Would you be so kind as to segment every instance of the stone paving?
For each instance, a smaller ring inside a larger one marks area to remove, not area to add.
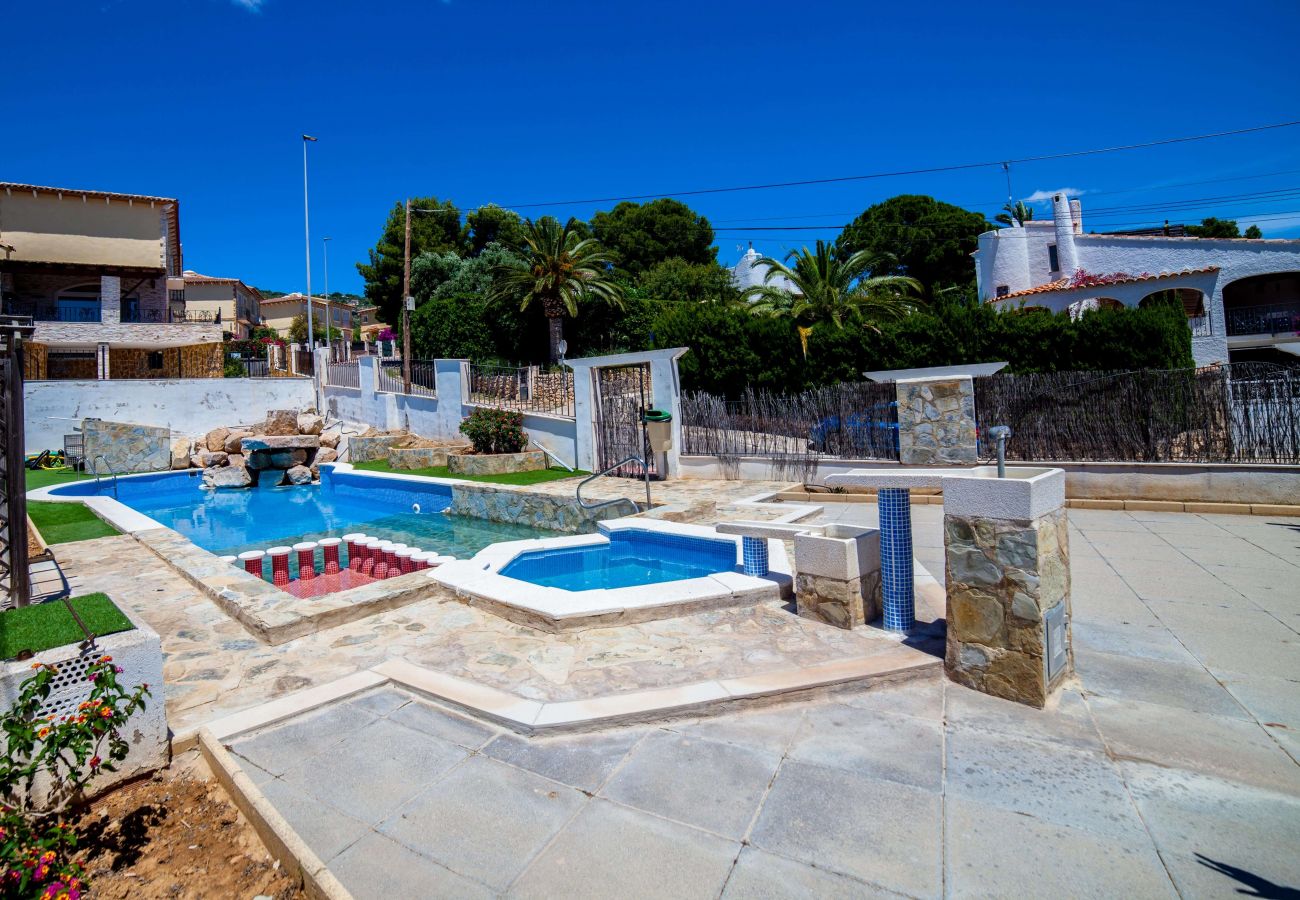
[[[391,687],[337,703],[233,742],[232,748],[268,797],[355,896],[776,897],[946,896],[1290,897],[1300,888],[1300,590],[1300,519],[1071,510],[1071,544],[1078,681],[1042,713],[935,679],[751,711],[566,737],[527,738],[474,721]],[[918,558],[934,572],[941,569],[940,507],[913,507]],[[874,505],[827,506],[826,519],[872,524]]]

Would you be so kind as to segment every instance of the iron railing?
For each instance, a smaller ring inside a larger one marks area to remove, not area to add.
[[[434,361],[412,360],[410,364],[411,382],[409,395],[436,397],[436,380]],[[386,360],[381,362],[378,375],[379,379],[379,390],[394,393],[406,393],[402,360]]]
[[[1066,372],[1020,375],[996,375],[974,378],[976,417],[980,428],[982,457],[991,455],[993,444],[985,437],[989,425],[1009,425],[1013,433],[1007,445],[1007,457],[1027,461],[1251,462],[1300,463],[1300,369],[1264,364],[1241,363],[1202,370],[1149,370],[1118,372]]]
[[[576,415],[572,370],[564,370],[551,373],[543,372],[536,366],[514,367],[471,365],[469,369],[469,403],[520,412],[538,413],[571,418]]]
[[[38,322],[89,323],[103,323],[102,305],[85,305],[61,304],[51,301],[28,301],[11,299],[4,304],[5,314],[24,316]],[[185,310],[168,307],[143,307],[123,303],[118,320],[125,324],[190,323],[220,324],[222,320],[220,310]]]
[[[332,386],[360,389],[360,372],[359,361],[349,362],[329,362],[326,368],[326,384]]]
[[[1281,334],[1300,332],[1300,301],[1287,302],[1245,307],[1225,307],[1226,330],[1228,335]]]

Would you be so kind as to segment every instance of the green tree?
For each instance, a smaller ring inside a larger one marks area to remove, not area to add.
[[[873,330],[880,323],[900,319],[915,307],[921,284],[909,276],[868,274],[888,266],[864,249],[842,259],[826,241],[818,240],[814,252],[805,247],[787,254],[785,263],[765,256],[756,263],[768,266],[763,284],[745,290],[744,297],[753,301],[753,312],[788,316],[803,328],[820,322],[829,321],[838,327],[857,323]],[[793,289],[771,284],[778,276],[788,280]]]
[[[1023,226],[1027,222],[1034,218],[1033,208],[1027,205],[1021,200],[1014,203],[1009,202],[1003,206],[1003,212],[995,216],[995,221],[1007,227],[1011,226],[1013,221]]]
[[[492,204],[488,204],[468,213],[466,217],[466,228],[468,236],[468,252],[470,256],[478,256],[489,244],[496,243],[506,246],[514,246],[522,243],[524,231],[523,221],[517,213]]]
[[[924,286],[926,298],[933,299],[940,289],[953,285],[965,285],[974,278],[974,267],[969,256],[976,248],[978,235],[992,228],[983,215],[921,195],[900,195],[868,208],[844,229],[836,241],[836,251],[843,260],[864,249],[884,265],[870,274],[877,275],[906,275],[919,281]]]
[[[501,261],[493,269],[494,278],[489,300],[516,300],[521,311],[537,301],[548,321],[550,361],[559,361],[559,344],[563,337],[563,315],[576,317],[581,303],[596,301],[622,306],[624,288],[612,278],[612,262],[607,252],[596,239],[580,237],[574,218],[562,227],[554,217],[545,216],[536,221],[528,220],[525,225],[524,242],[515,248],[518,257]]]
[[[1215,217],[1208,217],[1203,219],[1200,225],[1186,225],[1186,233],[1190,236],[1209,238],[1241,238],[1237,222],[1233,220],[1222,220]]]
[[[679,258],[671,258],[656,264],[642,272],[636,282],[646,298],[660,303],[669,302],[712,302],[731,303],[739,299],[739,292],[733,283],[731,271],[714,261],[703,263],[689,263]]]
[[[290,343],[306,343],[308,339],[307,323],[305,314],[299,314],[292,319],[288,331]],[[332,341],[341,340],[343,335],[340,329],[331,326],[327,327],[319,323],[311,337],[316,341]]]
[[[402,281],[403,277],[405,216],[404,203],[398,201],[390,212],[378,242],[369,252],[369,262],[355,264],[365,283],[364,291],[366,300],[377,306],[380,321],[400,322]],[[450,201],[441,201],[434,197],[412,198],[411,243],[412,261],[421,253],[451,252],[459,254],[465,250],[465,234],[461,226],[459,209]]]
[[[591,222],[593,234],[612,255],[618,268],[636,277],[659,262],[676,257],[690,264],[704,264],[716,260],[716,249],[712,246],[714,234],[708,220],[677,200],[662,198],[643,204],[624,201],[609,211],[597,212]]]
[[[438,289],[452,278],[460,269],[463,259],[455,253],[450,251],[425,252],[413,257],[411,267],[411,292],[418,305],[433,297]]]
[[[1247,239],[1261,239],[1263,236],[1261,229],[1256,225],[1252,224],[1246,230],[1243,234],[1243,237]]]

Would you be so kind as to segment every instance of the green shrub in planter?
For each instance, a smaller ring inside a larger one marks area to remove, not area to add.
[[[459,430],[469,438],[476,453],[491,454],[518,453],[526,449],[528,438],[522,427],[522,413],[488,408],[478,408],[460,424]]]

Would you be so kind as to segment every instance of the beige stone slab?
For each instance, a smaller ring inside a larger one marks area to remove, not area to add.
[[[1133,499],[1124,501],[1124,509],[1130,511],[1149,511],[1184,512],[1184,503],[1176,501],[1150,500],[1139,500]]]
[[[535,729],[556,728],[600,721],[630,720],[648,714],[665,715],[677,711],[686,710],[729,699],[730,695],[717,681],[704,681],[691,684],[656,690],[628,693],[573,701],[546,703],[532,724]]]
[[[838,661],[772,673],[767,673],[722,680],[721,684],[731,698],[749,698],[804,690],[911,671],[918,675],[941,668],[943,660],[899,644],[866,658]]]
[[[1124,509],[1125,505],[1125,500],[1095,499],[1067,499],[1066,503],[1067,507],[1085,509],[1120,510]]]
[[[1300,517],[1300,505],[1272,504],[1251,504],[1251,511],[1253,515],[1277,516]]]
[[[542,704],[484,685],[414,665],[404,660],[392,659],[375,667],[374,672],[400,683],[407,687],[515,728],[532,726],[542,709]]]
[[[1228,514],[1251,515],[1253,505],[1245,503],[1187,502],[1183,504],[1185,513],[1211,513]]]
[[[388,680],[386,676],[374,671],[361,671],[317,687],[303,690],[277,700],[215,720],[206,726],[218,740],[227,741],[238,735],[288,719],[323,704],[353,696],[380,685]]]

